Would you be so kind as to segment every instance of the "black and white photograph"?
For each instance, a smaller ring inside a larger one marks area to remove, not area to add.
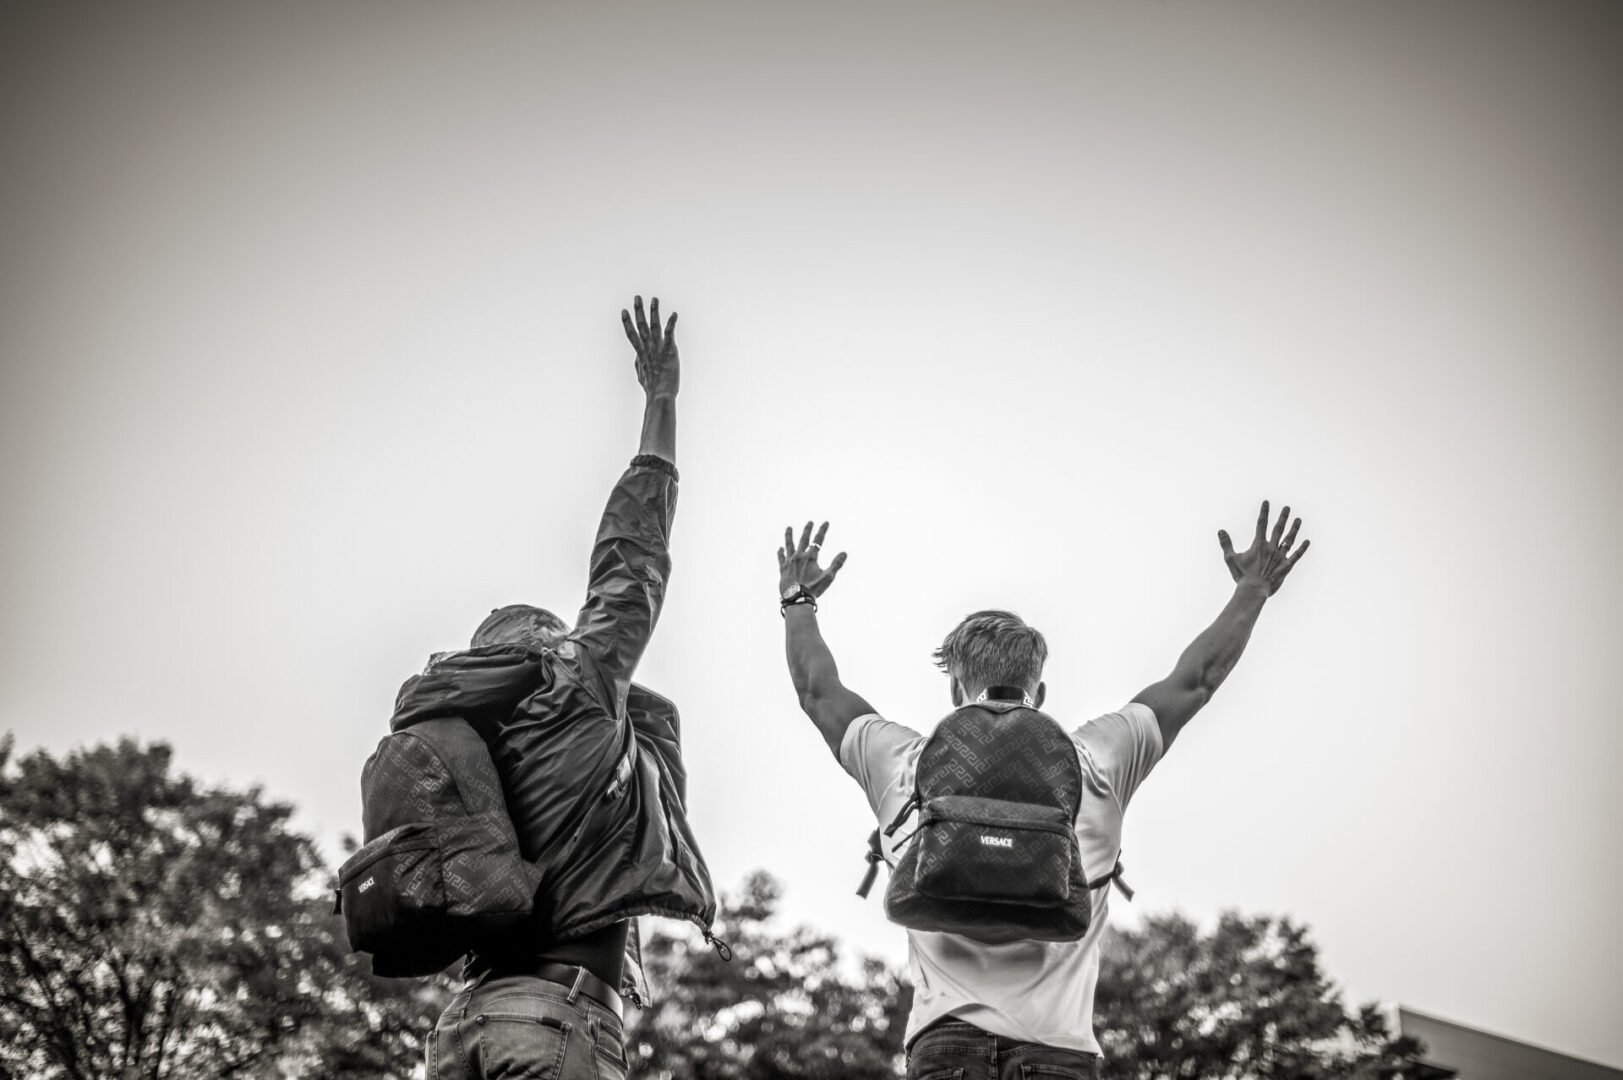
[[[0,12],[0,1080],[1623,1080],[1623,621],[1623,6],[1609,0],[1092,0],[261,2],[18,0]]]

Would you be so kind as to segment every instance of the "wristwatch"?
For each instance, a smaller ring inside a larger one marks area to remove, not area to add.
[[[783,589],[780,595],[780,614],[785,613],[788,607],[806,604],[811,605],[813,611],[817,611],[816,598],[803,583],[796,582]]]

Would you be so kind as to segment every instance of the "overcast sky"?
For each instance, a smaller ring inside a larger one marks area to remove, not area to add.
[[[784,525],[817,517],[851,559],[821,613],[847,682],[892,718],[927,728],[949,705],[928,652],[971,609],[1013,607],[1049,636],[1049,711],[1078,724],[1159,679],[1230,594],[1214,532],[1247,535],[1262,497],[1299,511],[1314,549],[1267,608],[1239,669],[1142,788],[1127,817],[1124,856],[1139,898],[1112,917],[1167,909],[1288,913],[1307,922],[1348,997],[1389,1001],[1623,1066],[1619,654],[1623,352],[1623,10],[1611,3],[1168,3],[947,5],[10,5],[0,17],[0,727],[53,752],[129,733],[173,743],[182,769],[291,800],[329,852],[359,825],[358,775],[404,678],[507,601],[576,610],[601,501],[636,445],[640,400],[617,312],[638,291],[681,313],[680,495],[669,606],[639,675],[684,712],[693,819],[719,885],[763,866],[785,882],[784,914],[900,962],[904,935],[853,893],[870,824],[864,800],[797,709],[783,665],[774,553]]]

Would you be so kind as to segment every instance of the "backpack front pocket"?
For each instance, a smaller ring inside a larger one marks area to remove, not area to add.
[[[340,868],[338,892],[352,947],[359,951],[375,952],[444,918],[447,902],[441,856],[432,824],[411,823],[389,830],[355,852]]]
[[[926,800],[921,810],[917,838],[915,885],[919,892],[939,899],[981,901],[1042,906],[1062,905],[1070,898],[1076,843],[1072,824],[1065,812],[1056,807],[971,796],[940,796]]]

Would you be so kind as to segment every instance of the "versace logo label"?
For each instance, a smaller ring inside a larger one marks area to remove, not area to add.
[[[375,884],[375,877],[369,877],[358,886],[358,893],[364,893],[369,888]]]
[[[983,834],[979,838],[982,845],[1013,849],[1013,844],[1012,837],[999,837]]]

